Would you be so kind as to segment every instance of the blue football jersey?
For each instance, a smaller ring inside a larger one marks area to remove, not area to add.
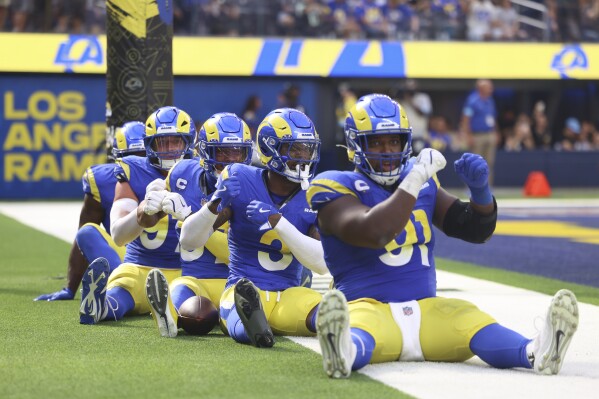
[[[432,221],[439,184],[436,176],[426,181],[421,190],[409,221],[403,231],[383,249],[373,249],[351,245],[340,240],[334,236],[321,233],[321,239],[325,254],[325,261],[334,279],[335,287],[342,291],[349,301],[361,298],[371,298],[384,302],[399,302],[436,296],[436,273],[433,255],[434,237]],[[308,199],[312,209],[317,210],[328,203],[344,195],[354,196],[367,206],[373,207],[388,198],[393,193],[386,190],[361,173],[348,171],[327,171],[314,178],[308,191]]]
[[[206,173],[205,169],[201,167],[197,159],[181,160],[171,169],[167,178],[167,189],[183,196],[186,202],[192,209],[193,213],[197,212],[209,199],[215,188],[213,184],[211,187],[206,178]],[[187,251],[181,248],[181,258],[182,276],[191,276],[200,279],[224,279],[228,277],[229,270],[226,264],[218,260],[206,247],[197,248],[193,251]],[[180,227],[178,227],[177,232],[180,236]]]
[[[113,202],[115,190],[115,186],[117,182],[114,173],[115,164],[99,164],[89,167],[84,173],[82,179],[83,192],[92,196],[101,205],[104,210],[104,217],[101,223],[104,227],[106,231],[110,234],[110,214]]]
[[[179,242],[175,231],[177,220],[168,215],[158,222],[154,227],[146,229],[134,240],[127,245],[124,262],[156,267],[176,269],[180,269]],[[144,199],[147,185],[155,179],[164,177],[157,168],[153,167],[146,157],[127,157],[118,161],[114,169],[114,174],[118,181],[127,181],[140,202]]]
[[[300,189],[290,196],[280,205],[272,198],[266,186],[265,178],[268,170],[243,164],[234,164],[228,166],[221,175],[221,179],[225,179],[231,175],[237,175],[241,186],[241,192],[231,203],[232,214],[229,227],[230,273],[227,283],[227,288],[243,277],[248,277],[259,289],[273,291],[282,290],[300,285],[302,266],[292,254],[276,232],[267,226],[258,226],[246,218],[246,206],[253,200],[258,200],[270,205],[277,207],[282,215],[303,234],[307,234],[314,223],[316,218],[316,213],[309,208],[306,199],[306,192]]]

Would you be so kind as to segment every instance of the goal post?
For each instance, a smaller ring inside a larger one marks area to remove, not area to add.
[[[106,78],[107,100],[106,104],[107,140],[106,146],[108,158],[112,157],[112,145],[115,129],[128,121],[145,121],[149,114],[158,108],[173,103],[172,41],[173,35],[173,0],[106,0],[107,21],[106,32],[107,38],[107,71]]]

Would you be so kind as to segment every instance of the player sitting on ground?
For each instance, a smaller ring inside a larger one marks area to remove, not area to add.
[[[320,293],[305,287],[299,287],[303,265],[320,274],[327,273],[322,250],[314,224],[316,216],[307,206],[305,192],[319,159],[320,141],[312,122],[306,115],[294,109],[285,108],[271,111],[259,126],[257,136],[259,155],[266,169],[240,164],[229,165],[221,174],[212,200],[185,221],[182,226],[181,245],[184,250],[190,250],[204,245],[211,233],[226,221],[230,223],[228,240],[230,252],[229,275],[220,304],[220,317],[231,337],[238,342],[249,343],[259,347],[272,347],[274,343],[273,333],[281,335],[314,335],[316,308],[321,298]]]
[[[247,124],[236,115],[231,113],[218,113],[211,116],[200,128],[197,147],[201,159],[184,160],[176,164],[170,171],[166,181],[167,190],[171,192],[166,195],[162,203],[163,211],[182,221],[192,213],[198,211],[212,196],[219,175],[227,165],[234,163],[249,164],[252,158],[252,138]],[[166,279],[158,269],[152,270],[148,276],[146,293],[152,309],[152,313],[162,336],[173,337],[177,336],[176,314],[170,313],[173,308],[178,312],[180,306],[188,299],[194,296],[201,296],[208,299],[218,309],[229,271],[227,266],[229,254],[226,232],[221,229],[214,232],[204,246],[188,251],[181,249],[181,258],[182,276],[174,280],[169,286]],[[172,292],[172,306],[169,305],[171,298],[168,291]],[[203,306],[211,306],[208,302]]]
[[[424,149],[417,158],[410,158],[412,131],[403,108],[387,96],[375,94],[362,97],[346,116],[345,131],[349,159],[357,166],[354,172],[327,171],[319,175],[312,181],[308,196],[312,209],[318,212],[318,225],[327,262],[337,289],[325,293],[318,312],[317,325],[325,372],[332,378],[349,377],[351,372],[371,363],[398,361],[428,361],[462,362],[476,355],[491,366],[499,368],[534,368],[538,373],[555,374],[559,371],[567,349],[579,322],[576,297],[568,290],[559,290],[550,304],[544,328],[536,339],[531,340],[501,325],[492,317],[467,301],[436,296],[433,224],[449,236],[475,243],[483,243],[491,237],[496,225],[497,207],[488,185],[489,167],[481,156],[467,153],[455,162],[455,171],[471,191],[470,202],[463,202],[443,189],[435,174],[447,164],[442,154],[435,150]]]
[[[110,271],[114,270],[122,261],[126,249],[116,245],[110,235],[110,214],[114,197],[115,186],[117,182],[113,172],[115,165],[111,163],[94,165],[87,169],[82,178],[84,198],[79,221],[79,229],[69,255],[67,273],[67,286],[56,292],[42,295],[34,299],[36,301],[73,300],[77,290],[90,261],[102,256],[108,260]],[[116,129],[113,145],[113,156],[117,160],[131,155],[145,157],[146,153],[144,147],[143,138],[145,134],[143,122],[134,121],[125,123],[122,127]]]
[[[144,288],[148,271],[159,266],[169,281],[180,276],[180,260],[177,251],[179,246],[175,228],[177,220],[170,217],[165,218],[162,209],[162,200],[167,193],[164,180],[170,168],[184,158],[191,158],[196,137],[194,122],[187,113],[175,107],[163,107],[152,113],[146,121],[144,142],[147,154],[146,158],[131,157],[121,160],[115,169],[115,175],[118,181],[111,216],[111,228],[114,240],[119,245],[127,244],[124,262],[108,277],[108,266],[105,258],[97,258],[88,268],[83,279],[82,299],[80,309],[80,324],[94,324],[104,319],[119,320],[127,313],[136,314],[148,313],[150,309],[146,297]],[[141,204],[139,198],[144,198]]]

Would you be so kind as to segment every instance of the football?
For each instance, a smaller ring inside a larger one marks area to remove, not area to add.
[[[203,335],[207,334],[215,327],[219,320],[219,313],[213,304],[208,298],[201,296],[193,296],[185,301],[179,308],[178,327],[181,328],[190,335]]]

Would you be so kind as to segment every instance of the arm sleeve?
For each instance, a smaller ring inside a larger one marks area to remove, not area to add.
[[[274,229],[278,234],[301,264],[313,271],[322,275],[329,272],[324,259],[324,253],[321,242],[303,234],[283,217],[281,217]]]
[[[208,240],[214,231],[213,227],[218,215],[211,212],[206,204],[197,212],[191,215],[184,221],[181,229],[180,244],[183,249],[187,251],[192,251],[197,248],[205,246]]]
[[[111,231],[112,237],[118,246],[122,246],[132,241],[140,235],[143,229],[137,222],[137,209],[138,203],[134,200],[130,198],[121,198],[113,203],[111,211]],[[121,216],[123,211],[128,213],[124,216]]]

